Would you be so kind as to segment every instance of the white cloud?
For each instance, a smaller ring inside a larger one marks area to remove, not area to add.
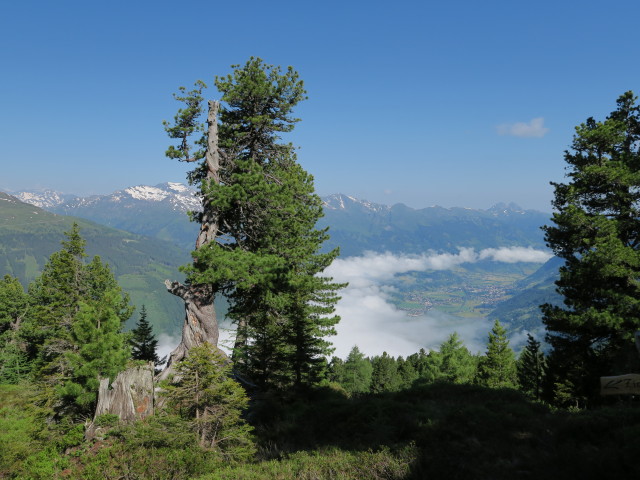
[[[552,255],[546,251],[536,250],[530,247],[508,247],[510,248],[489,249],[485,249],[480,252],[479,257],[480,260],[489,259],[499,262],[506,263],[528,262],[533,263],[543,263],[550,259]]]
[[[394,356],[401,355],[405,356],[417,352],[420,348],[435,349],[455,331],[459,334],[467,347],[474,353],[484,351],[487,333],[491,326],[484,318],[461,318],[432,310],[421,316],[411,317],[391,304],[389,295],[393,289],[387,283],[397,274],[411,271],[434,270],[447,270],[464,263],[472,263],[483,260],[511,263],[520,262],[544,262],[552,256],[547,252],[524,247],[511,247],[495,249],[485,249],[478,252],[470,248],[460,248],[458,254],[430,252],[422,255],[395,255],[389,252],[383,253],[366,252],[363,256],[338,259],[323,273],[339,282],[349,282],[349,286],[341,292],[341,299],[337,305],[336,312],[341,317],[336,336],[330,339],[336,349],[334,355],[345,358],[355,343],[367,355],[379,355],[384,351]]]
[[[497,126],[497,132],[501,135],[507,135],[519,137],[532,137],[541,138],[550,130],[544,126],[544,117],[538,117],[532,119],[529,123],[519,122],[511,124],[502,124]]]
[[[432,310],[421,316],[411,317],[390,302],[390,296],[396,289],[389,284],[395,275],[412,271],[437,270],[447,270],[462,264],[486,260],[506,263],[525,262],[544,262],[551,257],[550,252],[521,247],[485,249],[478,252],[471,248],[460,248],[457,254],[429,252],[422,255],[410,255],[368,252],[361,256],[336,259],[323,275],[333,277],[336,282],[349,282],[349,286],[340,292],[341,298],[336,307],[336,313],[342,318],[337,327],[337,335],[329,338],[335,348],[334,355],[345,359],[353,346],[357,345],[368,356],[379,355],[384,351],[393,356],[405,356],[418,352],[420,348],[437,349],[455,330],[472,353],[484,352],[488,332],[491,326],[485,318],[463,318]],[[234,328],[225,318],[220,323],[220,336],[219,347],[230,353],[235,335]],[[166,355],[178,345],[180,339],[159,335],[159,356]],[[512,346],[522,343],[523,338],[512,339]]]

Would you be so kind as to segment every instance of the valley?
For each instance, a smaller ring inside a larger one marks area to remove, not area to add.
[[[187,212],[199,208],[196,192],[186,185],[168,182],[154,186],[134,186],[105,195],[84,198],[52,191],[12,193],[23,201],[21,208],[7,201],[0,204],[4,230],[0,230],[0,236],[6,239],[0,252],[0,274],[14,274],[26,284],[35,277],[47,257],[59,244],[61,233],[72,220],[68,215],[81,218],[82,228],[88,230],[88,248],[91,253],[100,252],[113,267],[123,288],[130,292],[136,305],[146,304],[156,331],[172,336],[179,333],[182,313],[179,302],[165,291],[162,281],[166,278],[181,278],[177,266],[188,263],[198,225],[189,221]],[[342,194],[323,197],[325,215],[317,226],[329,228],[330,238],[324,245],[325,251],[340,247],[341,259],[357,258],[368,252],[396,255],[456,254],[466,248],[477,252],[513,247],[544,250],[541,227],[550,215],[540,212],[523,210],[515,204],[499,204],[488,210],[434,207],[415,209],[400,204],[391,206],[372,203]],[[472,263],[457,264],[445,269],[423,267],[399,272],[384,281],[389,290],[386,301],[410,317],[420,317],[431,311],[438,311],[461,318],[497,317],[514,332],[523,330],[536,331],[541,327],[538,306],[540,299],[554,301],[552,278],[557,269],[542,273],[546,296],[541,297],[539,284],[528,280],[545,262],[524,260],[508,263],[477,259]],[[143,261],[144,267],[133,267],[137,263],[122,251],[113,251],[113,241],[106,241],[115,233],[99,233],[87,220],[121,232],[120,245],[135,246],[144,245],[145,254],[153,257],[153,261]],[[13,235],[28,226],[29,238]],[[20,250],[22,242],[30,246]],[[225,315],[222,305],[218,314]]]

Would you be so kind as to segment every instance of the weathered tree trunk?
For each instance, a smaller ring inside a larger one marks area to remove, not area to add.
[[[166,279],[165,284],[169,292],[181,298],[185,304],[185,317],[183,325],[181,342],[171,353],[166,367],[159,376],[160,380],[168,378],[173,371],[176,363],[185,358],[189,349],[207,342],[217,347],[219,335],[219,329],[214,308],[215,292],[211,285],[184,285],[178,282],[171,282]],[[217,113],[219,108],[219,101],[208,101],[208,139],[205,163],[207,170],[205,182],[220,183],[220,153],[218,147]],[[202,196],[203,210],[201,221],[201,228],[195,244],[196,250],[217,238],[219,228],[217,214],[210,206],[206,196]]]
[[[207,342],[214,346],[218,345],[219,331],[213,303],[214,295],[210,285],[190,285],[186,286],[178,282],[170,282],[166,280],[165,284],[169,292],[181,298],[185,305],[185,317],[183,325],[181,342],[170,354],[166,367],[159,375],[158,380],[164,380],[173,372],[175,364],[185,358],[189,349]]]
[[[134,367],[119,373],[114,381],[110,384],[108,378],[101,378],[98,395],[98,403],[93,421],[86,429],[85,436],[89,440],[100,434],[100,426],[95,423],[97,417],[104,414],[110,414],[117,415],[121,422],[129,423],[146,418],[154,413],[155,401],[154,364],[150,363],[144,366]]]

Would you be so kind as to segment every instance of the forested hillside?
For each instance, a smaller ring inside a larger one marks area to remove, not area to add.
[[[132,302],[139,308],[144,304],[148,308],[149,317],[160,331],[176,333],[179,329],[183,308],[178,301],[167,294],[163,283],[166,278],[181,278],[177,268],[189,261],[188,253],[168,242],[102,226],[79,218],[53,214],[20,201],[16,198],[0,192],[0,275],[11,275],[19,279],[25,287],[34,280],[41,271],[51,254],[59,249],[60,243],[64,238],[63,232],[68,231],[74,222],[78,224],[83,236],[87,241],[87,252],[89,256],[98,255],[111,266],[119,282],[132,298]]]

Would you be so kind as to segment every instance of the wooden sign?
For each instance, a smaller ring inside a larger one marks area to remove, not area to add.
[[[640,374],[625,374],[627,375],[600,377],[601,387],[601,395],[640,395]]]

